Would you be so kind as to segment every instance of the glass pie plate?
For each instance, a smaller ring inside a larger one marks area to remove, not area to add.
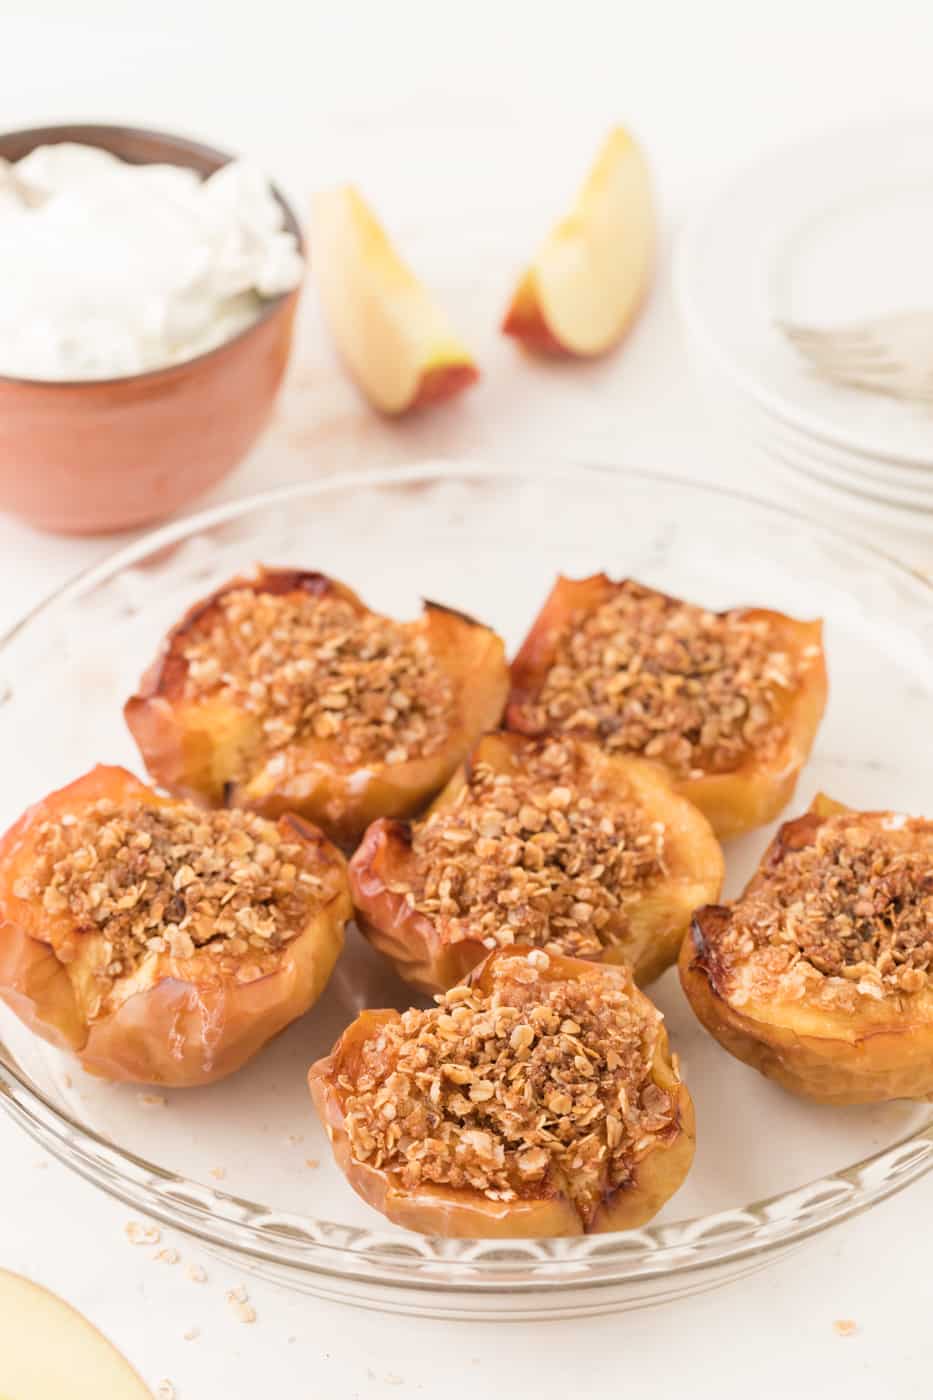
[[[826,620],[831,693],[828,713],[791,810],[800,811],[820,788],[859,806],[928,810],[933,789],[933,596],[929,585],[894,561],[780,509],[694,483],[628,471],[499,469],[468,464],[428,464],[401,471],[328,479],[255,497],[169,525],[83,575],[33,612],[0,646],[1,821],[5,826],[31,801],[103,759],[141,768],[120,709],[169,624],[196,598],[255,561],[313,567],[347,580],[377,609],[411,616],[422,594],[465,610],[495,625],[514,649],[557,572],[626,574],[715,607],[755,602]],[[410,1005],[411,996],[353,931],[320,1003],[240,1073],[211,1088],[159,1093],[94,1081],[4,1011],[0,1020],[0,1102],[44,1147],[109,1194],[281,1284],[359,1305],[426,1315],[502,1318],[581,1315],[661,1301],[736,1279],[906,1186],[933,1166],[933,1116],[927,1104],[900,1103],[832,1109],[797,1100],[729,1057],[696,1023],[671,972],[654,987],[696,1103],[699,1147],[686,1184],[648,1227],[622,1234],[511,1243],[424,1238],[392,1226],[356,1197],[336,1168],[306,1091],[305,1071],[363,1006]],[[727,846],[728,893],[740,887],[771,833],[761,830]]]

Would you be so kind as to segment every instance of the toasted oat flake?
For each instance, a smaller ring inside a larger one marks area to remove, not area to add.
[[[196,631],[184,654],[187,665],[186,692],[192,699],[217,694],[258,716],[268,744],[273,750],[304,739],[338,740],[340,756],[349,767],[371,758],[394,764],[435,753],[446,740],[456,712],[452,684],[432,656],[423,622],[401,623],[359,608],[328,591],[326,587],[276,594],[237,587],[218,599],[220,617],[205,630]]]
[[[890,995],[908,994],[928,988],[933,967],[933,823],[912,820],[896,825],[871,814],[846,811],[822,819],[809,842],[781,849],[780,858],[769,862],[742,897],[732,905],[732,916],[716,951],[725,968],[744,968],[742,988],[747,994],[753,986],[779,983],[789,996],[815,995],[832,1004],[854,1004],[858,995],[878,1000]]]
[[[628,903],[664,874],[664,828],[650,822],[632,794],[608,789],[593,763],[601,761],[589,745],[571,739],[528,741],[514,768],[502,773],[480,759],[472,763],[455,803],[414,824],[412,842],[415,908],[429,916],[445,942],[477,940],[490,949],[516,943],[576,956],[596,956],[608,945],[623,941],[629,928]]]
[[[206,1270],[200,1265],[192,1264],[187,1267],[186,1273],[189,1280],[196,1283],[203,1283],[207,1281],[207,1275]]]
[[[158,1382],[156,1390],[156,1396],[157,1400],[176,1400],[176,1391],[172,1382],[167,1379],[163,1379]]]
[[[428,1010],[410,1009],[363,1045],[352,1083],[345,1080],[345,1123],[354,1158],[398,1174],[406,1188],[431,1183],[474,1189],[495,1200],[509,1200],[555,1181],[571,1193],[585,1219],[606,1193],[630,1181],[636,1159],[673,1126],[674,1098],[655,1084],[650,1071],[662,1019],[652,1006],[630,997],[627,974],[595,967],[583,977],[558,981],[523,955],[503,956],[492,966],[493,991],[456,987]],[[475,1084],[494,1085],[493,1095],[469,1093]],[[578,1028],[572,1033],[561,1029],[569,1019]]]
[[[169,1247],[161,1249],[153,1256],[156,1261],[172,1266],[179,1262],[180,1255],[177,1249]]]
[[[839,1335],[845,1337],[851,1336],[858,1331],[856,1322],[850,1319],[840,1319],[833,1322],[834,1331]]]
[[[50,914],[70,912],[71,921],[51,925],[58,955],[66,963],[74,958],[79,937],[95,936],[93,968],[100,994],[95,1000],[96,1014],[106,1014],[108,993],[116,979],[132,974],[146,957],[157,955],[184,961],[207,949],[219,971],[259,975],[275,966],[284,945],[302,930],[319,895],[319,880],[298,881],[298,870],[305,848],[283,836],[276,824],[240,810],[206,812],[184,802],[156,806],[133,799],[120,803],[101,798],[70,821],[45,821],[39,830],[30,890]],[[165,1095],[142,1092],[138,1102],[148,1106],[165,1106]]]
[[[306,1166],[311,1169],[317,1169],[320,1165],[320,1160],[316,1158],[308,1158],[305,1162]]]
[[[161,1237],[159,1228],[153,1225],[146,1225],[134,1220],[129,1220],[124,1227],[124,1232],[129,1242],[134,1245],[154,1245],[159,1243]]]
[[[569,731],[591,736],[611,751],[638,753],[662,761],[680,777],[731,771],[752,751],[765,756],[777,750],[787,732],[781,718],[782,694],[795,684],[799,669],[770,620],[745,618],[740,612],[716,614],[629,581],[621,582],[600,606],[575,616],[557,640],[554,659],[538,693],[525,709],[524,721],[531,731]]]
[[[137,1097],[140,1104],[153,1107],[164,1107],[167,1103],[166,1096],[152,1093],[140,1093]]]
[[[222,1167],[214,1167],[209,1170],[209,1174],[213,1179],[222,1180],[226,1177],[226,1169]]]
[[[183,1339],[187,1341],[192,1341],[198,1339],[200,1335],[200,1329],[197,1327],[190,1327],[183,1335]]]

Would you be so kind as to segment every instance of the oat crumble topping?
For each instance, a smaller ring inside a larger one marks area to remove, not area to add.
[[[154,806],[138,801],[98,800],[78,813],[42,823],[38,830],[33,871],[13,887],[16,897],[39,900],[53,918],[69,913],[74,928],[52,927],[57,955],[63,963],[74,960],[84,935],[98,935],[101,940],[95,960],[102,998],[112,980],[132,973],[147,954],[165,953],[184,960],[203,949],[226,971],[248,981],[276,962],[281,946],[300,932],[323,888],[323,880],[304,866],[301,843],[286,841],[274,823],[240,810],[206,812],[188,805]]]
[[[719,615],[624,580],[607,600],[591,611],[578,614],[557,641],[554,661],[536,698],[526,707],[527,718],[535,730],[561,729],[591,735],[611,751],[635,752],[662,761],[681,778],[733,770],[751,750],[763,755],[777,751],[787,732],[780,718],[780,694],[794,685],[798,669],[767,620],[747,621],[734,614]]]
[[[933,823],[899,823],[847,811],[827,818],[817,827],[812,841],[796,849],[784,849],[780,858],[756,878],[755,885],[736,904],[718,954],[734,964],[753,956],[760,980],[780,979],[791,995],[823,994],[824,999],[854,1005],[857,993],[879,998],[891,993],[913,993],[928,986],[933,965]]]
[[[661,1017],[647,1002],[631,1000],[624,977],[607,975],[603,968],[579,979],[560,981],[544,978],[550,959],[542,950],[500,959],[493,968],[495,986],[490,995],[462,984],[437,997],[433,1009],[410,1009],[363,1045],[353,1080],[340,1076],[351,1148],[354,1158],[397,1173],[408,1188],[431,1183],[478,1190],[490,1199],[506,1201],[540,1192],[547,1181],[570,1194],[585,1221],[595,1212],[606,1193],[630,1181],[636,1159],[676,1126],[671,1096],[654,1083],[650,1071]]]
[[[303,739],[338,740],[343,761],[351,765],[372,758],[391,765],[434,754],[444,744],[454,720],[455,699],[451,682],[435,661],[420,623],[403,623],[366,611],[361,613],[346,600],[326,593],[270,594],[244,588],[231,591],[218,600],[222,620],[190,642],[183,653],[188,665],[185,691],[194,700],[217,693],[259,718],[267,744],[274,750]]]
[[[529,741],[514,770],[499,773],[482,760],[475,761],[455,804],[412,826],[417,889],[404,889],[410,905],[430,917],[446,942],[480,939],[488,949],[518,943],[578,957],[599,955],[603,949],[624,939],[628,923],[626,905],[664,872],[664,827],[647,819],[637,802],[617,792],[578,790],[595,782],[587,745],[572,741]]]

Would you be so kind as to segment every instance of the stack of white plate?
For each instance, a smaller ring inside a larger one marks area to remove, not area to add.
[[[933,563],[933,409],[830,383],[818,377],[780,330],[781,321],[828,328],[908,309],[933,311],[933,121],[925,119],[840,130],[765,159],[738,177],[693,220],[682,240],[678,265],[679,301],[706,400],[750,450],[760,480],[750,471],[749,486],[780,484],[780,494],[824,516],[840,517],[891,543],[899,538],[929,544]]]

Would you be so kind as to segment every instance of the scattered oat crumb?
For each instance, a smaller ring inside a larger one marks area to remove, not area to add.
[[[130,1220],[125,1225],[124,1232],[129,1242],[134,1245],[154,1245],[159,1243],[161,1237],[159,1228],[153,1225],[146,1225],[134,1220]]]
[[[315,1158],[307,1158],[305,1164],[308,1168],[315,1169],[319,1167],[320,1163],[319,1159]]]
[[[73,1081],[72,1076],[68,1073],[63,1074],[63,1083],[64,1087],[70,1089],[73,1085]]]
[[[200,1265],[192,1264],[187,1266],[187,1277],[192,1281],[196,1283],[203,1283],[207,1281],[207,1275],[206,1270]]]
[[[392,1373],[387,1373],[384,1379],[386,1384],[396,1386],[404,1384],[404,1378],[401,1377]]]
[[[293,1134],[289,1134],[286,1140],[288,1144],[293,1145],[299,1144],[304,1141],[303,1135]]]
[[[850,1319],[841,1319],[833,1321],[833,1327],[835,1331],[839,1336],[846,1337],[853,1335],[857,1330],[857,1326],[856,1322]]]
[[[166,1106],[167,1102],[166,1097],[163,1095],[148,1093],[142,1093],[138,1095],[138,1100],[141,1104],[151,1106]]]
[[[161,1249],[153,1256],[155,1261],[164,1263],[168,1265],[174,1265],[178,1263],[180,1255],[177,1249],[169,1247]]]
[[[213,1179],[221,1180],[225,1178],[226,1174],[226,1169],[222,1167],[215,1167],[210,1169],[209,1174]]]
[[[197,1339],[200,1335],[200,1329],[197,1327],[190,1327],[183,1335],[183,1339],[187,1341],[192,1341]]]
[[[175,1400],[176,1392],[173,1383],[167,1379],[163,1379],[157,1384],[156,1395],[157,1400]]]
[[[253,1306],[249,1303],[247,1291],[245,1285],[240,1285],[235,1288],[227,1291],[225,1295],[226,1301],[241,1323],[251,1324],[255,1322],[257,1315]]]

